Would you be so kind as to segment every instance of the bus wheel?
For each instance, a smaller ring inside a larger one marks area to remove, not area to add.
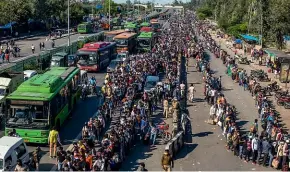
[[[57,119],[56,126],[57,131],[60,131],[60,119]]]

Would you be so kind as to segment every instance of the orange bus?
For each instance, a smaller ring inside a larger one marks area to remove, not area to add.
[[[136,44],[137,40],[136,42],[137,34],[135,33],[130,32],[126,32],[122,33],[114,37],[114,41],[116,42],[117,46],[117,51],[118,53],[124,51],[129,51],[127,52],[132,53],[134,50],[136,46]]]
[[[154,19],[150,20],[150,23],[155,33],[156,32],[160,32],[161,26],[157,19]]]
[[[111,31],[105,32],[104,36],[105,34],[105,39],[103,39],[107,42],[112,42],[114,37],[117,35],[118,35],[125,32],[125,30],[115,30]]]

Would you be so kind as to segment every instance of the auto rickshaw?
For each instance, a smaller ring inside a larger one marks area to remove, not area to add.
[[[103,29],[105,30],[109,30],[110,25],[107,23],[103,23],[102,26]]]

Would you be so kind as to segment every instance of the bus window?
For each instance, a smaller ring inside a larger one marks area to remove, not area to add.
[[[83,52],[82,54],[78,54],[77,56],[79,60],[79,63],[83,64],[81,63],[95,64],[99,61],[98,60],[96,53],[84,54]]]
[[[118,46],[127,46],[128,44],[128,40],[124,39],[118,39],[116,40],[115,40]]]
[[[109,54],[108,53],[110,52],[106,51],[102,51],[101,53],[100,51],[100,61],[104,61],[105,59],[110,58],[108,56]]]

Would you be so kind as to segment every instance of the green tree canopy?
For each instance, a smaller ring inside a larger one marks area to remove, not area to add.
[[[209,18],[216,19],[220,27],[230,34],[237,35],[248,32],[249,34],[258,35],[263,34],[263,42],[270,41],[275,41],[277,48],[281,49],[283,45],[283,35],[289,35],[290,31],[290,0],[224,0],[204,0],[200,6],[197,11],[198,16],[202,18]],[[194,0],[193,4],[198,4],[198,0]]]

